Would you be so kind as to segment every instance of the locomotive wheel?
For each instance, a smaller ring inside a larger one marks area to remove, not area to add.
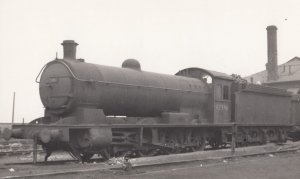
[[[278,142],[281,143],[285,143],[287,140],[285,131],[281,129],[279,129],[278,132]]]
[[[77,153],[73,151],[69,151],[69,153],[73,159],[77,160],[81,162],[82,161],[79,153],[78,155]]]
[[[91,160],[90,159],[95,155],[91,153],[84,153],[82,154],[81,155],[81,159],[83,162],[87,162]]]
[[[192,152],[199,151],[203,151],[205,148],[206,147],[205,140],[203,140],[199,145],[191,147]]]
[[[167,145],[170,149],[167,150],[169,154],[170,153],[177,154],[183,152],[183,145],[185,142],[185,137],[183,132],[179,132],[174,130],[171,130],[166,132],[165,139],[166,147]]]
[[[219,143],[216,141],[212,141],[209,143],[213,150],[214,149],[218,149],[219,147]]]
[[[44,158],[44,161],[47,162],[48,158],[51,156],[52,152],[51,150],[46,148],[45,150],[46,154]]]
[[[89,152],[84,152],[81,150],[80,150],[76,147],[75,146],[73,143],[69,143],[69,148],[70,146],[69,153],[74,159],[79,161],[80,162],[86,162],[90,160],[93,156],[95,154],[87,153]]]
[[[209,145],[210,145],[212,149],[218,149],[219,148],[221,144],[220,143],[217,139],[213,138],[209,140]]]
[[[78,153],[74,151],[70,151],[69,153],[74,159],[79,161],[82,162],[89,162],[90,160],[94,155],[95,154],[89,153],[82,153],[78,154]]]
[[[137,153],[139,157],[147,157],[156,156],[158,154],[158,150],[156,149],[151,149],[146,151],[144,150],[138,150]]]
[[[206,142],[204,134],[201,132],[202,133],[196,132],[195,133],[191,133],[191,137],[190,142],[193,146],[191,147],[191,151],[200,151],[204,150],[205,146],[206,146]]]
[[[185,152],[194,152],[195,151],[195,147],[186,147],[184,148]]]
[[[266,129],[261,129],[260,131],[261,135],[260,142],[261,144],[265,144],[269,142],[269,135],[268,137]]]
[[[106,161],[110,159],[111,157],[111,156],[107,149],[105,149],[101,151],[100,154],[104,161]]]
[[[177,147],[176,147],[172,149],[172,153],[174,154],[178,154],[183,152],[183,148]]]
[[[118,151],[114,153],[114,156],[117,157],[124,157],[127,153],[127,151]]]

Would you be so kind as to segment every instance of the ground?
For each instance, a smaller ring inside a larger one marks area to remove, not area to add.
[[[89,178],[128,179],[136,179],[140,178],[151,179],[159,178],[174,179],[190,178],[221,179],[246,179],[250,178],[263,179],[279,179],[283,178],[296,179],[300,179],[300,152],[299,150],[300,142],[289,142],[283,145],[269,144],[262,146],[247,147],[241,148],[237,148],[233,159],[225,159],[222,157],[232,157],[231,149],[225,149],[213,151],[202,151],[190,153],[141,158],[129,160],[133,166],[132,170],[128,172],[123,171],[120,167],[114,167],[118,160],[110,160],[111,163],[107,162],[82,164],[70,161],[63,164],[51,163],[47,165],[44,162],[34,166],[30,163],[24,164],[17,164],[14,162],[28,162],[32,161],[32,155],[28,154],[20,156],[2,156],[0,160],[0,177],[13,176],[20,176],[45,173],[59,172],[74,170],[78,172],[74,173],[69,173],[66,175],[55,175],[43,177],[44,178],[58,179],[73,178]],[[48,159],[54,160],[71,159],[69,155],[65,153],[57,153]],[[273,151],[288,150],[293,149],[294,150],[287,153],[280,153],[260,155],[248,156],[256,153],[263,153]],[[44,153],[40,153],[37,158],[42,161]],[[164,162],[168,163],[165,165],[156,165]],[[34,178],[42,178],[42,176],[37,176]],[[183,162],[192,160],[194,162]],[[249,157],[240,157],[246,155]],[[172,163],[177,161],[177,164]]]
[[[300,179],[300,172],[299,168],[300,164],[300,153],[289,155],[282,155],[276,156],[273,155],[265,157],[258,157],[232,161],[224,161],[221,163],[219,163],[208,165],[199,164],[195,166],[188,166],[180,168],[174,168],[165,170],[161,170],[130,176],[131,179],[138,178],[152,179],[155,178],[181,179],[185,178],[210,179],[269,179],[283,179],[287,178],[292,179]]]
[[[182,166],[178,167],[178,166],[173,167],[149,169],[147,171],[138,169],[132,171],[128,173],[117,172],[113,173],[103,173],[99,172],[91,174],[83,174],[79,176],[72,176],[72,178],[86,178],[129,179],[158,179],[156,178],[165,179],[233,179],[300,179],[300,172],[299,168],[300,164],[300,154],[298,151],[297,153],[289,154],[270,155],[264,156],[239,159],[230,161],[224,160],[220,162],[216,163],[205,164],[199,163],[195,164],[189,164]]]

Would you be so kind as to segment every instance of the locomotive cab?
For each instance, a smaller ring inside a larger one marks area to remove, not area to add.
[[[212,71],[207,70],[199,68],[188,68],[178,72],[176,75],[183,76],[191,77],[199,79],[204,82],[207,83],[210,88],[209,90],[211,91],[210,97],[209,101],[207,105],[207,114],[209,114],[208,121],[206,121],[207,123],[214,124],[227,124],[231,122],[231,85],[233,81],[232,77],[226,74],[218,72]]]

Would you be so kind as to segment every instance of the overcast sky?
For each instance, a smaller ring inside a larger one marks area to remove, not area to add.
[[[48,62],[54,59],[57,51],[60,58],[63,54],[60,43],[64,40],[69,39],[75,40],[79,45],[77,49],[77,58],[83,58],[88,62],[119,67],[126,58],[134,58],[139,60],[143,70],[168,74],[174,74],[181,69],[189,67],[199,67],[222,72],[229,74],[235,73],[244,76],[264,70],[267,59],[267,45],[266,26],[275,24],[278,28],[278,58],[279,64],[283,63],[296,56],[300,56],[300,0],[184,0],[48,0],[0,0],[0,98],[0,122],[11,122],[13,91],[16,91],[16,101],[15,122],[21,122],[23,117],[28,122],[43,115],[43,107],[40,101],[38,87],[34,80],[41,68]]]

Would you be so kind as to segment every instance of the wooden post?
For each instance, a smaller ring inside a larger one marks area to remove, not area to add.
[[[33,144],[33,164],[36,164],[37,162],[37,137],[35,134]]]
[[[142,146],[143,144],[143,127],[141,127],[140,130],[140,134],[139,145]]]
[[[231,149],[231,154],[234,155],[235,154],[236,142],[237,128],[237,127],[236,123],[232,123],[232,134]]]

